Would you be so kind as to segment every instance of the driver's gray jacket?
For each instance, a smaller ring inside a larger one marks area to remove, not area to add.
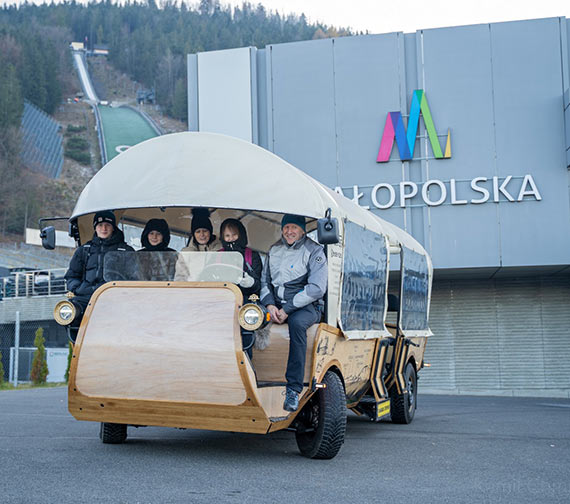
[[[283,237],[272,246],[266,259],[262,275],[261,301],[265,306],[270,305],[281,306],[287,314],[291,313],[323,298],[326,292],[328,276],[327,262],[323,247],[306,236],[289,246]]]

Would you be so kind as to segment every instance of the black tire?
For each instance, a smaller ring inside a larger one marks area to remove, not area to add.
[[[411,423],[414,417],[417,404],[417,376],[415,368],[412,362],[408,362],[404,371],[404,378],[406,385],[406,393],[400,394],[397,393],[395,386],[393,388],[394,392],[391,396],[391,418],[393,423],[402,424],[407,424]]]
[[[322,459],[330,459],[337,455],[344,441],[345,436],[347,415],[345,391],[340,377],[332,371],[328,371],[323,380],[326,387],[317,391],[299,414],[299,424],[296,434],[296,441],[301,454],[309,458]]]
[[[121,444],[126,440],[127,436],[127,425],[122,424],[108,423],[100,423],[100,438],[103,443],[108,444]]]

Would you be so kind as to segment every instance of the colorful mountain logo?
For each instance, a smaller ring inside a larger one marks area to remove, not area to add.
[[[415,90],[413,94],[409,118],[407,132],[400,112],[392,112],[388,113],[386,120],[383,134],[377,158],[377,162],[385,162],[389,161],[395,138],[398,148],[401,161],[412,160],[416,141],[416,137],[419,124],[420,112],[423,117],[425,127],[427,131],[434,155],[435,159],[446,159],[451,157],[450,129],[448,129],[446,146],[444,153],[442,151],[426,97],[423,90]]]

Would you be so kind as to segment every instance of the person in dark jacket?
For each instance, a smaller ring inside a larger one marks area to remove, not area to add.
[[[138,275],[141,280],[160,281],[168,281],[174,278],[177,255],[176,251],[168,246],[170,242],[170,232],[168,224],[165,219],[157,219],[156,218],[148,221],[141,235],[141,243],[144,247],[137,252],[162,252],[159,254],[144,254],[138,262]]]
[[[74,300],[84,311],[94,291],[105,282],[103,277],[104,263],[103,259],[105,254],[112,251],[133,251],[134,249],[125,243],[123,232],[116,227],[116,219],[113,211],[101,211],[96,213],[93,220],[94,232],[93,238],[76,250],[70,262],[69,268],[64,277],[67,282],[67,289],[75,295]]]
[[[167,251],[174,252],[174,249],[168,247],[170,240],[170,232],[168,224],[165,219],[159,219],[155,218],[148,221],[141,235],[141,243],[143,247],[139,252],[144,251]]]
[[[222,246],[222,250],[239,252],[243,257],[243,277],[239,284],[245,302],[253,293],[259,296],[261,288],[262,261],[258,253],[247,247],[248,239],[246,230],[243,224],[237,219],[230,218],[223,221],[220,228],[220,233]]]

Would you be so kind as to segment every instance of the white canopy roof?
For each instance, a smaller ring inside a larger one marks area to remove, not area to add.
[[[184,132],[157,137],[141,143],[114,158],[99,171],[82,191],[72,215],[72,219],[101,210],[116,210],[138,208],[179,207],[202,207],[253,210],[264,212],[291,213],[321,219],[329,207],[333,217],[345,218],[387,236],[392,245],[404,245],[422,254],[426,254],[420,244],[405,232],[383,220],[321,184],[300,170],[268,151],[246,141],[213,133]]]

